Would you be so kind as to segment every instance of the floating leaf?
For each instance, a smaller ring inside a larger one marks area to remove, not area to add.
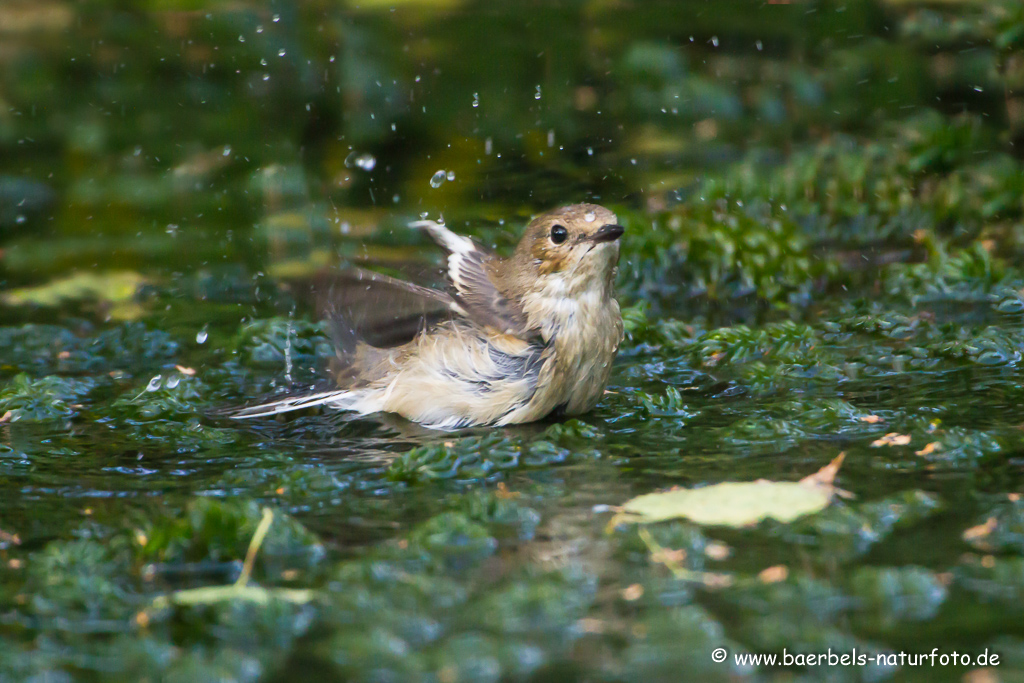
[[[124,302],[133,298],[140,285],[145,284],[145,279],[137,273],[130,271],[115,271],[101,274],[86,272],[76,273],[70,276],[52,281],[42,286],[15,289],[1,295],[3,302],[10,305],[32,304],[42,306],[54,306],[66,301],[96,299],[111,302]]]
[[[891,432],[871,443],[871,447],[892,446],[901,446],[909,444],[911,440],[911,436]]]
[[[612,525],[623,522],[651,523],[680,518],[686,518],[699,524],[738,527],[753,526],[768,518],[787,523],[826,508],[837,491],[831,484],[845,455],[841,454],[822,470],[798,482],[777,482],[762,480],[751,482],[727,482],[695,489],[678,488],[667,491],[642,495],[629,501],[622,506],[622,512],[612,520]]]

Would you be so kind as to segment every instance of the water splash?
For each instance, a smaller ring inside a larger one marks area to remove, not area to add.
[[[447,174],[445,170],[441,169],[434,173],[429,182],[432,188],[438,188],[442,186],[447,178]]]
[[[373,170],[376,164],[376,159],[372,154],[353,151],[346,158],[344,162],[345,166],[349,168],[358,168],[368,172]]]

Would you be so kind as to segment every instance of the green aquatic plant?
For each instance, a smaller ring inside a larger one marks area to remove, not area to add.
[[[63,419],[75,416],[82,406],[76,402],[84,398],[97,386],[97,382],[90,378],[66,378],[50,376],[34,380],[22,373],[0,387],[0,414],[6,414],[5,422],[23,421],[41,421]]]

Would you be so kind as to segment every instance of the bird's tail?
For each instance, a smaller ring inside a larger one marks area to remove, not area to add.
[[[264,404],[242,408],[231,415],[232,419],[243,419],[268,416],[307,408],[325,404],[332,404],[331,407],[345,409],[350,407],[357,399],[352,390],[333,390],[314,394],[288,398]]]

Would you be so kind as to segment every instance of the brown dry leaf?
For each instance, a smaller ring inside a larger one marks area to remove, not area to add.
[[[723,542],[713,541],[707,544],[704,549],[704,554],[711,559],[721,561],[727,559],[731,554],[731,548]]]
[[[814,473],[805,477],[798,482],[802,485],[816,487],[821,486],[832,487],[835,477],[845,458],[845,452],[840,452],[830,463]]]
[[[13,413],[10,409],[0,416],[0,424],[4,424],[11,421],[13,418]]]
[[[998,524],[996,517],[990,517],[983,524],[972,527],[964,531],[962,535],[963,540],[970,542],[979,540],[988,536],[997,528]]]
[[[16,545],[20,545],[21,541],[20,536],[16,533],[12,533],[6,532],[0,529],[0,544],[5,545],[11,544]]]
[[[1023,498],[1022,494],[1013,492],[1015,493],[1008,493],[1007,495],[1008,499],[1012,502],[1019,502]]]
[[[860,421],[870,424],[876,424],[881,422],[885,422],[883,418],[877,415],[872,414],[870,415],[866,415],[859,418]]]
[[[911,436],[893,432],[887,434],[881,438],[874,441],[871,445],[872,447],[889,446],[901,446],[909,444],[911,440]]]
[[[685,561],[687,554],[685,550],[681,549],[668,549],[662,548],[652,553],[650,559],[654,562],[667,565],[680,565]]]
[[[194,376],[196,373],[195,369],[190,367],[186,367],[181,365],[175,365],[175,368],[182,374],[188,376]]]
[[[758,575],[758,579],[763,583],[776,583],[784,581],[788,578],[788,567],[784,565],[775,565],[762,570]]]
[[[500,499],[505,500],[514,499],[520,497],[520,492],[514,492],[509,490],[504,482],[498,482],[497,489],[495,492],[495,496]]]
[[[923,448],[917,451],[915,451],[915,455],[920,456],[925,456],[935,452],[942,449],[942,444],[939,442],[930,442]]]
[[[1000,683],[1001,679],[993,668],[987,667],[972,670],[964,674],[962,679],[962,683]]]
[[[706,588],[713,589],[726,588],[732,586],[734,582],[734,577],[728,574],[716,573],[705,573],[703,583]]]
[[[622,590],[621,594],[624,600],[629,601],[635,601],[641,598],[644,593],[644,589],[642,585],[638,583],[635,583]]]

